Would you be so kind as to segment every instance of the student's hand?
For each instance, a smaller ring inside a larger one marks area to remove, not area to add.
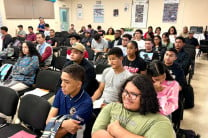
[[[85,44],[88,46],[90,46],[91,45],[89,41]]]
[[[116,120],[116,121],[108,125],[107,130],[111,135],[115,137],[117,134],[118,133],[119,133],[120,128],[122,128],[118,120]]]
[[[81,122],[76,120],[70,119],[66,120],[64,120],[62,124],[62,128],[63,128],[68,132],[72,134],[76,134],[76,133],[78,130],[79,129],[83,128],[79,125],[80,123]]]
[[[102,108],[107,105],[107,103],[103,103],[102,105],[101,103],[101,108]]]

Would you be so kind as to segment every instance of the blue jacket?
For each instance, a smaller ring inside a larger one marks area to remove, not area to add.
[[[39,61],[38,56],[31,56],[33,57],[27,56],[23,56],[25,57],[19,57],[13,68],[12,73],[12,79],[18,81],[25,83],[26,85],[30,85],[34,84],[34,79],[36,75],[36,72],[39,67]]]

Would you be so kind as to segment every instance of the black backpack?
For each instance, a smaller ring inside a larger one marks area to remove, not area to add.
[[[95,65],[101,64],[108,65],[108,63],[107,54],[105,53],[99,53],[99,55],[97,55],[96,59],[95,57]]]
[[[191,130],[179,129],[179,130],[176,134],[177,138],[200,138],[200,135],[195,133],[193,130]]]
[[[185,103],[184,104],[184,109],[187,109],[195,107],[194,106],[194,91],[192,86],[191,85],[187,85],[187,86],[184,92]]]

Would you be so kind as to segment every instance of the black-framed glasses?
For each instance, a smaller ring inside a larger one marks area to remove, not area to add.
[[[131,99],[134,100],[139,96],[141,96],[141,94],[137,94],[133,92],[128,92],[128,91],[124,89],[122,94],[125,96],[127,96]]]

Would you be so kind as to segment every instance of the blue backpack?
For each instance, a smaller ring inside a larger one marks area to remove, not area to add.
[[[11,64],[3,64],[0,68],[0,81],[5,81],[8,77],[10,74],[12,70],[13,65]]]

